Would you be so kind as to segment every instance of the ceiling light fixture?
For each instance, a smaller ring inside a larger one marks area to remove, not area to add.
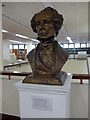
[[[2,32],[7,33],[9,31],[3,30],[2,31]]]
[[[9,40],[10,42],[22,44],[28,44],[26,43],[13,40]]]
[[[37,42],[39,42],[37,39],[29,38],[31,40]]]
[[[18,34],[14,34],[18,37],[19,37],[23,38],[28,39],[28,37]]]
[[[70,43],[74,43],[73,42],[70,37],[67,37],[67,39]]]

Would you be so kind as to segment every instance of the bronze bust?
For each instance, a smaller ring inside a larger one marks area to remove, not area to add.
[[[58,34],[60,29],[61,29],[63,22],[63,16],[60,14],[54,9],[50,7],[48,7],[46,8],[33,16],[31,22],[31,26],[34,32],[37,33],[37,38],[40,42],[35,49],[31,50],[28,54],[27,57],[32,69],[33,73],[33,75],[32,76],[28,76],[21,82],[26,83],[46,84],[57,85],[63,85],[67,76],[67,73],[61,70],[63,66],[67,60],[68,58],[68,54],[58,43],[55,39],[55,38]]]

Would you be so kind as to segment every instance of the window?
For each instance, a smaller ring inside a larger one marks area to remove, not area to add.
[[[74,44],[69,44],[69,48],[74,48]]]
[[[64,46],[63,44],[64,48],[68,48],[68,44],[64,44]]]
[[[13,45],[14,50],[15,49],[18,49],[18,45]]]
[[[24,49],[24,45],[19,45],[19,49]]]
[[[12,45],[9,45],[9,49],[12,49]]]
[[[82,43],[81,46],[81,48],[86,48],[87,47],[85,43]]]
[[[75,43],[75,48],[80,48],[80,43]]]

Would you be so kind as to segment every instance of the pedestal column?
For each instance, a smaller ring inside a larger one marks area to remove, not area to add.
[[[19,91],[20,109],[20,117],[23,118],[70,118],[70,91],[71,79],[71,75],[68,75],[66,80],[63,86],[51,85],[44,85],[34,84],[30,84],[22,83],[22,81],[21,81],[17,83],[16,82],[16,87],[17,87]]]

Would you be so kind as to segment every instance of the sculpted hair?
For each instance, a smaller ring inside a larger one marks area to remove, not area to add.
[[[38,13],[33,16],[31,20],[31,26],[34,32],[37,33],[36,28],[36,23],[35,19],[36,15],[40,14],[40,12],[43,12],[48,11],[52,13],[53,17],[52,22],[53,20],[54,27],[56,31],[56,35],[57,37],[58,33],[62,26],[63,22],[64,19],[62,15],[60,14],[54,9],[50,7],[48,7],[44,9]]]

